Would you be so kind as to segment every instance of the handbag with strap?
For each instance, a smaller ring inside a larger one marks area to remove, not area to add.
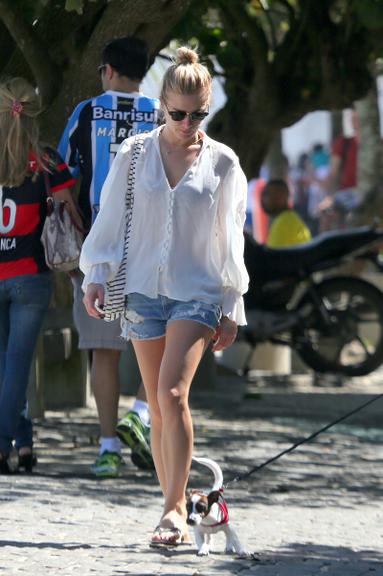
[[[41,238],[44,249],[46,264],[51,270],[56,271],[68,272],[78,268],[79,260],[83,239],[83,233],[75,224],[72,219],[65,201],[56,201],[51,191],[48,173],[44,169],[44,176],[45,188],[47,199],[47,212]]]
[[[139,134],[135,137],[127,179],[127,186],[125,200],[125,230],[123,254],[119,268],[115,277],[106,284],[105,298],[103,310],[103,319],[108,322],[113,321],[123,316],[125,309],[126,297],[124,293],[126,276],[126,266],[132,219],[134,199],[134,190],[137,160],[142,150],[145,138],[145,134]]]

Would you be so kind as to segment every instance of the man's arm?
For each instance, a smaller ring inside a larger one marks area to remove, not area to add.
[[[76,178],[78,178],[80,171],[80,161],[78,141],[79,137],[79,125],[81,112],[88,101],[83,101],[75,109],[69,119],[60,140],[57,150],[70,169],[72,174]]]

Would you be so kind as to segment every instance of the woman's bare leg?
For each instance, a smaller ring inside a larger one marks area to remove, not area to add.
[[[165,497],[166,491],[166,480],[162,458],[161,440],[162,436],[162,424],[160,411],[157,398],[158,392],[158,385],[160,369],[165,346],[165,337],[157,339],[144,341],[132,340],[137,360],[146,392],[146,396],[149,407],[151,422],[151,442],[152,454],[157,474],[162,491]]]
[[[179,527],[184,536],[188,537],[186,523],[185,493],[191,462],[193,446],[193,429],[188,400],[191,383],[199,363],[212,335],[212,330],[196,321],[180,320],[171,322],[167,329],[166,338],[146,341],[132,340],[145,387],[151,415],[151,436],[152,452],[160,485],[165,497],[164,510],[161,522],[162,528]],[[153,534],[153,540],[170,541],[175,537],[170,533],[158,533]]]
[[[207,347],[213,333],[211,329],[198,322],[186,320],[178,320],[169,324],[166,335],[166,343],[161,365],[158,387],[158,401],[162,422],[162,461],[165,473],[166,482],[164,512],[161,522],[162,527],[179,527],[186,535],[186,509],[185,494],[191,463],[193,447],[193,426],[188,402],[191,383],[203,354]]]

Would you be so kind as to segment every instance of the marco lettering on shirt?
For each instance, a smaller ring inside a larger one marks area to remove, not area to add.
[[[116,130],[114,127],[109,128],[103,127],[98,127],[97,132],[97,136],[103,136],[111,138],[125,139],[136,134],[137,131],[133,128],[128,129],[126,128],[120,128]]]
[[[108,120],[120,121],[122,120],[131,123],[135,122],[156,123],[157,121],[157,110],[145,111],[139,111],[134,108],[127,110],[113,110],[106,108],[102,106],[94,106],[92,110],[93,110],[93,120],[107,119]]]

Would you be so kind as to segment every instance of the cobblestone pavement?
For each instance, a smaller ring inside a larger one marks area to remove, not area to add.
[[[233,523],[254,558],[246,560],[224,555],[224,537],[216,536],[216,552],[207,558],[196,557],[194,549],[154,550],[148,547],[150,532],[157,523],[161,512],[161,498],[154,476],[135,469],[126,453],[126,465],[119,479],[99,481],[90,476],[89,468],[97,449],[97,423],[94,406],[69,412],[48,412],[44,421],[36,424],[39,464],[34,475],[0,476],[0,573],[5,575],[121,576],[126,575],[249,576],[348,576],[383,575],[383,417],[383,400],[357,418],[336,427],[254,475],[247,481],[232,485],[226,492]],[[192,401],[195,422],[196,454],[213,457],[221,464],[226,481],[270,457],[312,432],[334,416],[383,391],[379,378],[358,381],[340,388],[314,388],[303,379],[287,382],[265,381],[246,385],[239,378],[221,377],[218,390],[194,393]],[[208,488],[212,481],[210,471],[196,465],[192,471],[190,486]],[[121,410],[129,405],[130,399],[124,398]]]

